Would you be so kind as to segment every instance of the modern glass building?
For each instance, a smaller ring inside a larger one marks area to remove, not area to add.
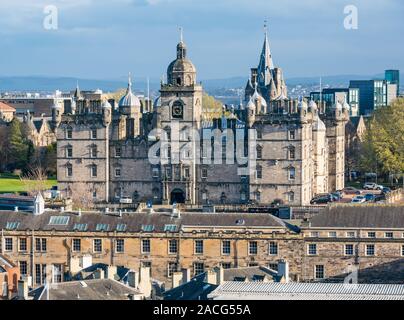
[[[326,107],[330,107],[336,103],[336,101],[342,102],[346,102],[351,106],[350,113],[351,116],[357,116],[359,108],[359,89],[355,88],[326,88],[322,90],[321,100],[326,103]],[[320,101],[320,92],[310,92],[310,99],[317,102]]]
[[[388,84],[386,80],[350,80],[350,89],[359,89],[359,111],[361,115],[368,115],[378,108],[387,105],[387,92]]]
[[[400,71],[398,70],[385,70],[385,80],[390,84],[396,84],[397,86],[397,96],[399,96],[400,90]]]

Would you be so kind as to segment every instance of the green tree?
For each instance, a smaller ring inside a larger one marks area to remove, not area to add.
[[[376,110],[369,124],[362,147],[361,158],[361,167],[366,170],[385,174],[396,173],[404,173],[404,99],[397,99],[389,106],[383,107]]]
[[[10,168],[15,169],[24,169],[28,161],[28,156],[29,144],[22,134],[21,125],[20,121],[18,119],[14,118],[10,124],[8,135],[9,147],[9,164]]]

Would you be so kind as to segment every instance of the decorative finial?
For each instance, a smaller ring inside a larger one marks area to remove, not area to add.
[[[180,42],[183,42],[183,28],[181,27],[179,27],[180,35]]]
[[[131,72],[129,72],[128,77],[128,91],[131,91],[132,87]]]
[[[264,32],[266,36],[268,32],[268,28],[267,21],[265,18],[264,23]]]

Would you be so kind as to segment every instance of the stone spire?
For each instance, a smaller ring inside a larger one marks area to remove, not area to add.
[[[258,67],[258,82],[260,86],[266,86],[269,84],[272,77],[271,71],[274,67],[268,38],[268,33],[266,21],[264,27],[265,31],[265,35],[264,42],[262,50]]]

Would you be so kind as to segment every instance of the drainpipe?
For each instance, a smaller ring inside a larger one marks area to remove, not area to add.
[[[109,201],[109,125],[107,125],[105,131],[106,129],[105,149],[106,147],[106,158],[105,177],[105,200],[107,204]]]

